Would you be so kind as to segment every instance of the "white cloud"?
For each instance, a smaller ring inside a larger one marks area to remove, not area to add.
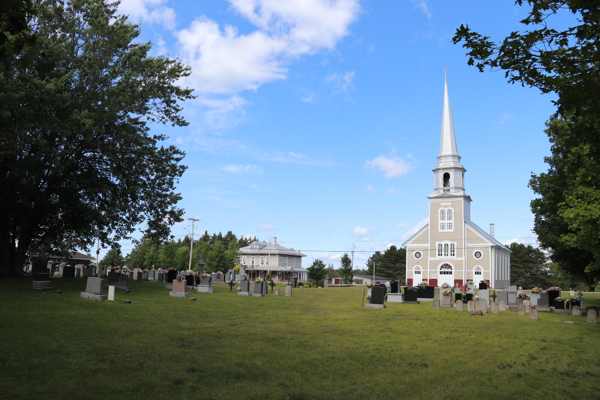
[[[405,240],[409,238],[417,232],[424,226],[429,222],[428,217],[427,217],[425,218],[424,218],[418,222],[413,226],[405,233],[399,237],[403,240]]]
[[[375,189],[369,184],[365,189],[366,192],[375,193],[376,191],[376,189]]]
[[[498,118],[496,122],[496,127],[501,127],[509,123],[514,122],[516,118],[515,114],[508,111],[504,111]]]
[[[348,101],[352,101],[350,94],[354,89],[353,80],[355,76],[355,71],[349,71],[341,74],[335,73],[326,76],[325,80],[333,85],[333,94],[343,94],[344,100]]]
[[[404,228],[410,226],[408,223],[399,223],[395,225],[397,226],[395,227],[400,228]]]
[[[166,46],[166,43],[162,37],[159,37],[157,41],[156,54],[160,56],[163,56],[167,54],[168,52],[168,50]]]
[[[246,164],[248,165],[229,165],[222,168],[223,170],[234,173],[241,173],[262,174],[263,172],[263,168],[255,165]]]
[[[131,21],[137,23],[154,23],[162,25],[165,28],[171,30],[175,28],[176,22],[176,13],[172,8],[162,5],[168,1],[165,0],[122,0],[118,7],[118,13],[128,15]]]
[[[505,242],[504,245],[508,246],[512,243],[515,243],[534,246],[538,244],[538,237],[535,233],[531,233],[531,234],[524,235],[520,235],[516,237]]]
[[[315,53],[322,50],[333,50],[338,41],[348,34],[349,25],[356,19],[360,8],[357,0],[291,0],[285,1],[263,0],[229,0],[233,9],[259,29],[242,35],[235,26],[227,25],[222,28],[214,21],[202,16],[193,21],[188,28],[176,32],[183,61],[192,67],[192,75],[184,81],[202,93],[234,93],[245,90],[255,90],[263,84],[287,78],[288,63],[301,56]]]
[[[259,231],[266,232],[274,230],[276,228],[273,225],[269,224],[264,224],[259,227]]]
[[[426,0],[412,0],[412,3],[415,4],[415,7],[420,9],[427,17],[429,20],[432,16],[432,14],[430,11],[429,6]]]
[[[364,237],[359,240],[362,242],[372,242],[372,238],[368,237]]]
[[[306,96],[301,99],[302,102],[309,103],[313,103],[314,101],[314,94],[309,94],[311,95]]]
[[[407,161],[399,157],[395,157],[389,158],[383,155],[382,155],[370,161],[366,161],[364,165],[365,168],[374,168],[381,171],[385,172],[385,177],[390,178],[402,176],[407,174],[414,169],[413,163],[409,160]]]
[[[368,234],[368,229],[366,228],[362,228],[359,226],[356,227],[352,229],[352,233],[357,236],[364,236]]]
[[[403,191],[401,189],[391,188],[387,188],[386,191],[386,193],[397,195],[399,195],[403,194]]]

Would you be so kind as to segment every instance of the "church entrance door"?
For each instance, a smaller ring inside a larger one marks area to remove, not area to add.
[[[480,266],[476,266],[473,270],[473,277],[474,287],[477,288],[479,287],[479,283],[483,278],[483,270]]]
[[[451,264],[445,263],[440,266],[439,271],[439,286],[441,287],[444,283],[448,283],[450,286],[454,286],[453,269],[454,268],[450,265]]]
[[[415,266],[413,272],[413,286],[417,286],[421,283],[422,279],[422,270],[420,266]]]

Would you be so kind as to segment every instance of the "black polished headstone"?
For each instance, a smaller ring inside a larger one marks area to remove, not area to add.
[[[549,291],[551,290],[547,291],[549,302],[550,305],[553,305],[554,301],[554,299],[560,296],[560,291],[552,290],[553,291]]]
[[[484,290],[488,289],[488,286],[486,282],[480,281],[479,284],[479,288],[480,290]]]
[[[385,286],[376,286],[372,287],[370,304],[384,304],[386,290]]]
[[[392,281],[390,285],[390,293],[400,293],[400,288],[399,281]]]
[[[178,273],[177,270],[170,270],[167,272],[166,281],[168,283],[172,283],[174,279],[176,279]]]
[[[63,278],[74,278],[75,276],[75,267],[73,266],[66,266],[64,267],[63,268]]]
[[[195,275],[191,274],[190,275],[186,275],[186,281],[188,286],[195,286],[196,284],[196,280]]]
[[[48,281],[49,279],[49,275],[46,271],[46,273],[35,273],[34,276],[34,280],[37,281]]]
[[[407,302],[417,302],[418,296],[418,289],[415,287],[408,287],[405,289],[404,296],[404,301]]]

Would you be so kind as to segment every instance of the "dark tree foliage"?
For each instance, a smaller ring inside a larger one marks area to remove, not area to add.
[[[391,245],[384,253],[376,252],[367,260],[368,274],[372,274],[374,265],[375,266],[375,275],[399,280],[404,282],[406,277],[406,250],[402,247],[398,248],[394,245]]]
[[[125,260],[121,252],[121,246],[117,243],[115,243],[102,259],[99,263],[99,267],[105,268],[115,266],[123,266]]]
[[[156,241],[167,238],[171,224],[181,220],[183,211],[175,206],[181,196],[175,192],[175,186],[186,168],[179,164],[185,154],[176,148],[159,146],[166,136],[150,134],[149,122],[182,126],[187,124],[180,114],[179,102],[191,98],[191,90],[177,87],[177,80],[190,74],[190,69],[175,60],[147,56],[152,44],[133,42],[139,34],[139,27],[126,23],[126,18],[115,14],[117,3],[107,3],[102,0],[74,0],[66,2],[39,1],[33,4],[33,14],[26,13],[26,29],[21,33],[7,36],[3,46],[19,49],[17,42],[26,36],[35,36],[35,47],[23,46],[19,51],[0,60],[0,227],[0,272],[2,276],[19,275],[27,252],[44,243],[47,250],[58,253],[75,248],[87,249],[98,237],[103,244],[110,244],[129,236],[142,221],[146,223],[144,232]],[[31,61],[24,65],[23,58]]]
[[[517,0],[517,5],[528,3],[531,7],[529,15],[520,22],[528,28],[525,32],[514,32],[499,44],[461,24],[453,39],[454,43],[462,42],[468,53],[468,63],[483,71],[488,67],[494,70],[504,70],[509,82],[536,87],[544,93],[554,92],[557,96],[557,113],[548,121],[546,131],[552,144],[552,156],[544,158],[549,167],[548,173],[533,175],[528,185],[541,197],[532,201],[531,205],[535,218],[534,230],[537,234],[542,248],[549,250],[552,258],[570,276],[592,284],[600,279],[600,238],[598,232],[600,216],[600,127],[600,4],[597,0]],[[575,15],[576,25],[560,30],[551,27],[552,17],[560,12]]]
[[[324,279],[327,274],[326,265],[320,260],[316,259],[310,267],[306,269],[310,272],[308,272],[308,278],[314,280],[318,286]]]
[[[341,266],[340,267],[340,272],[343,278],[346,283],[351,283],[353,280],[352,259],[348,256],[347,252],[341,257],[340,262]]]
[[[549,270],[546,261],[546,256],[543,251],[530,245],[526,245],[517,243],[512,243],[507,247],[512,251],[511,258],[511,284],[528,289],[535,287],[549,288],[553,283],[552,277],[549,273]]]

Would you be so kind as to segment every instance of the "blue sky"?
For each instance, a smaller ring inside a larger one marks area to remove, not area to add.
[[[447,69],[459,150],[466,170],[466,188],[472,199],[472,220],[485,230],[496,222],[496,238],[503,242],[536,243],[529,203],[535,196],[527,185],[531,174],[547,170],[542,158],[551,151],[543,125],[554,110],[552,95],[542,95],[537,89],[508,84],[502,71],[481,73],[468,65],[464,49],[450,41],[461,22],[497,40],[518,29],[528,10],[509,1],[453,1],[265,0],[215,0],[205,1],[123,0],[120,10],[141,26],[140,41],[153,41],[153,55],[175,56],[192,67],[192,75],[180,84],[194,88],[197,99],[184,103],[188,127],[153,126],[153,131],[167,134],[171,143],[188,153],[183,163],[189,167],[178,186],[186,216],[197,218],[196,233],[217,232],[256,236],[263,241],[275,236],[281,244],[307,253],[303,266],[309,266],[316,257],[338,266],[340,255],[356,246],[356,268],[361,268],[372,251],[385,249],[389,244],[399,245],[427,219],[427,197],[432,191],[432,173],[439,150],[439,133],[444,77],[440,70]],[[171,229],[176,237],[183,237],[192,224],[187,220]],[[123,241],[123,252],[128,253],[134,245]]]

